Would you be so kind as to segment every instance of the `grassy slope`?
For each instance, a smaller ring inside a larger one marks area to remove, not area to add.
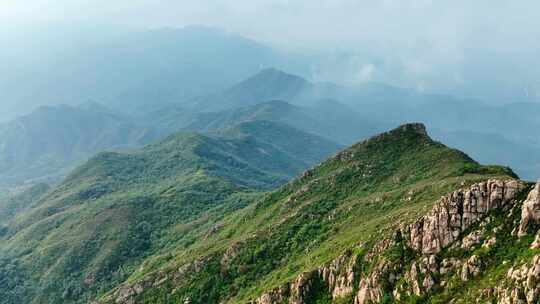
[[[220,229],[209,237],[202,237],[208,232],[203,229],[191,231],[199,236],[198,241],[189,246],[163,256],[155,256],[144,263],[140,270],[131,277],[131,283],[155,275],[155,270],[160,269],[160,273],[174,272],[180,266],[201,257],[205,257],[205,266],[199,272],[185,275],[181,281],[150,289],[139,297],[146,303],[182,303],[188,297],[195,303],[217,303],[225,300],[231,303],[242,303],[268,290],[292,279],[304,271],[313,269],[360,243],[369,243],[380,239],[400,223],[410,221],[427,211],[438,198],[462,185],[493,177],[515,177],[510,170],[499,167],[483,167],[464,154],[433,141],[426,135],[419,125],[405,126],[350,147],[297,179],[277,190],[266,195],[255,203],[217,223]],[[222,259],[224,255],[228,257],[224,263]]]
[[[289,176],[298,173],[314,160],[312,152],[305,157],[289,155],[291,146],[295,147],[294,137],[289,138],[286,146],[269,145],[265,134],[259,134],[249,126],[239,126],[242,136],[234,136],[232,131],[226,136],[204,136],[193,134],[180,134],[172,136],[162,142],[132,153],[101,153],[73,172],[64,183],[52,191],[34,207],[15,218],[0,241],[0,279],[4,286],[18,286],[18,288],[0,288],[0,303],[83,303],[122,281],[137,268],[141,260],[145,257],[166,252],[172,248],[184,248],[195,241],[189,232],[197,227],[207,226],[224,215],[243,207],[262,189],[267,189],[284,182]],[[287,138],[293,130],[286,127],[265,123],[266,130],[277,129],[272,135]],[[312,146],[308,151],[329,151],[338,147],[329,144],[325,146]],[[320,139],[303,134],[309,143]],[[293,163],[302,158],[301,164]]]

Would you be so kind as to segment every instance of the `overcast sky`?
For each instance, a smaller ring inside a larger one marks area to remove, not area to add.
[[[367,81],[379,81],[431,91],[454,92],[466,95],[504,98],[518,94],[540,94],[540,67],[538,56],[540,49],[540,2],[531,0],[514,1],[480,0],[473,1],[383,0],[318,0],[202,0],[186,1],[158,0],[0,0],[0,21],[5,32],[14,32],[23,28],[41,28],[49,26],[113,26],[140,29],[167,27],[179,27],[192,24],[199,24],[213,26],[244,35],[280,48],[304,52],[327,53],[321,65],[314,69],[312,79],[332,80],[347,84],[355,84]]]

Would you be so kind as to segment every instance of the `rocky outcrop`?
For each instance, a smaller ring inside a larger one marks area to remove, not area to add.
[[[521,221],[519,227],[518,236],[523,236],[527,234],[530,227],[534,224],[540,223],[540,182],[538,182],[534,188],[529,194],[527,198],[524,202],[522,208]]]
[[[463,232],[481,219],[492,210],[506,207],[511,201],[515,199],[517,194],[525,186],[521,182],[514,180],[505,181],[497,180],[490,180],[488,181],[472,185],[470,188],[458,190],[442,198],[436,205],[429,214],[423,217],[414,223],[402,229],[402,233],[405,237],[410,247],[423,254],[429,255],[437,253],[457,240]]]
[[[540,230],[539,230],[536,235],[534,241],[531,243],[530,248],[531,249],[536,249],[540,248]]]
[[[351,252],[347,252],[333,261],[327,266],[318,269],[318,274],[321,280],[326,284],[334,299],[346,296],[352,293],[354,288],[355,275],[356,259]]]
[[[255,300],[250,302],[249,304],[266,304],[283,303],[287,303],[290,293],[290,285],[288,284],[284,284],[284,285],[269,292],[264,294]]]
[[[375,270],[372,275],[366,278],[363,278],[360,280],[358,293],[354,299],[354,304],[378,303],[382,300],[383,294],[383,289],[381,285],[382,273]]]
[[[158,271],[146,276],[144,280],[138,282],[122,285],[112,293],[104,297],[99,303],[132,304],[141,303],[136,299],[146,291],[153,288],[158,288],[162,285],[170,281],[174,284],[178,285],[185,280],[186,277],[194,273],[200,272],[209,262],[213,258],[211,257],[199,259],[184,265],[172,271],[167,272],[163,271]],[[185,299],[189,304],[189,299]]]
[[[299,304],[305,303],[315,292],[320,292],[314,288],[323,288],[335,299],[343,297],[352,294],[355,284],[355,277],[357,262],[357,256],[350,251],[348,251],[328,264],[313,271],[304,273],[299,276],[293,281],[276,288],[269,292],[250,302],[250,304],[274,304],[278,303]]]
[[[424,257],[418,261],[414,261],[411,265],[408,271],[405,272],[404,279],[406,286],[402,284],[396,287],[393,292],[395,298],[401,298],[401,294],[414,295],[419,296],[426,292],[430,291],[436,284],[435,278],[439,272],[439,265],[434,254],[428,257]]]
[[[482,264],[480,257],[476,255],[463,259],[450,258],[438,260],[437,255],[445,248],[454,244],[464,250],[471,250],[477,246],[491,247],[496,241],[495,237],[485,237],[486,233],[485,224],[489,222],[486,218],[489,212],[498,209],[511,208],[519,192],[525,188],[525,184],[515,180],[488,180],[454,192],[441,198],[428,214],[412,224],[399,228],[393,238],[382,240],[374,245],[361,259],[360,264],[376,261],[369,272],[362,275],[356,257],[348,252],[327,265],[312,272],[302,274],[295,280],[271,291],[251,302],[253,304],[275,304],[280,303],[303,304],[310,294],[315,283],[321,282],[328,293],[335,299],[351,295],[355,289],[354,304],[380,303],[386,292],[391,292],[398,302],[402,296],[420,296],[431,291],[437,286],[445,286],[446,282],[439,279],[442,275],[454,273],[463,281],[471,280],[481,274]],[[392,263],[380,257],[383,252],[395,245],[411,248],[419,257],[408,266]],[[463,233],[476,224],[480,224],[480,228],[463,237]]]
[[[525,304],[540,303],[540,255],[534,256],[530,265],[524,264],[520,267],[511,267],[506,274],[506,279],[495,291],[496,296],[498,299],[498,303],[505,304]]]
[[[481,243],[482,239],[482,235],[486,232],[481,230],[477,230],[472,232],[463,238],[461,242],[461,248],[467,250],[469,250],[475,246]]]
[[[481,260],[477,255],[473,255],[463,264],[461,272],[461,280],[464,281],[468,281],[472,278],[473,278],[479,275],[481,270],[481,264],[482,264]]]

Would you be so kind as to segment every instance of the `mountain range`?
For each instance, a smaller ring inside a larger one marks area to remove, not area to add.
[[[196,240],[189,236],[192,229],[210,224],[216,219],[243,207],[263,190],[276,187],[331,154],[338,146],[321,138],[271,122],[258,121],[244,123],[215,134],[207,136],[194,133],[180,133],[172,135],[162,141],[131,152],[104,152],[95,156],[69,174],[61,184],[50,190],[45,188],[29,189],[10,199],[20,204],[15,208],[12,203],[3,204],[2,214],[7,214],[2,221],[0,248],[1,303],[84,303],[126,279],[144,259],[178,246],[188,246]]]
[[[65,104],[75,105],[88,100],[105,103],[111,108],[123,110],[135,110],[147,104],[162,104],[170,102],[180,102],[226,88],[267,67],[278,67],[298,72],[303,70],[302,58],[293,54],[286,54],[250,39],[215,28],[200,26],[189,26],[178,29],[161,29],[142,31],[111,29],[101,30],[95,27],[88,30],[76,28],[56,28],[35,32],[29,30],[15,37],[0,37],[0,42],[10,46],[2,49],[0,59],[4,72],[0,77],[2,106],[0,110],[0,121],[13,119],[15,115],[27,114],[39,105]]]
[[[483,163],[498,163],[511,166],[524,178],[536,178],[540,173],[540,143],[530,131],[540,127],[535,117],[540,108],[534,104],[522,103],[504,106],[491,106],[475,100],[462,100],[447,96],[422,95],[408,90],[373,84],[353,89],[325,83],[312,83],[300,77],[274,69],[266,69],[227,89],[181,103],[164,103],[158,102],[141,107],[125,107],[120,109],[93,102],[85,103],[79,106],[51,106],[39,108],[30,114],[0,125],[0,184],[1,188],[12,187],[24,182],[58,182],[73,168],[97,152],[107,150],[115,151],[136,148],[163,138],[178,131],[211,132],[233,126],[240,122],[263,120],[278,122],[343,145],[348,145],[406,121],[423,121],[431,128],[435,138],[468,152]]]
[[[100,153],[72,171],[62,183],[51,188],[44,185],[27,188],[12,194],[7,208],[0,209],[3,215],[0,242],[0,303],[245,303],[258,304],[299,303],[469,303],[475,300],[517,303],[522,299],[538,300],[538,241],[540,185],[520,180],[512,170],[506,167],[481,165],[466,154],[433,140],[423,124],[406,124],[343,149],[319,136],[309,134],[279,122],[253,120],[201,134],[189,132],[175,133],[160,141],[132,151]]]
[[[292,304],[485,303],[524,304],[540,303],[540,182],[530,182],[540,176],[539,103],[505,100],[510,88],[520,88],[519,75],[485,74],[492,70],[461,71],[482,88],[461,82],[460,73],[444,73],[423,84],[422,76],[433,62],[389,62],[375,54],[339,54],[339,46],[331,46],[317,54],[287,52],[229,32],[202,26],[138,31],[91,24],[86,30],[78,26],[21,31],[15,35],[0,35],[0,101],[0,304]],[[493,101],[429,93],[434,83],[450,92],[482,92]],[[526,97],[513,90],[515,100],[535,101],[534,84],[527,86]],[[418,83],[414,90],[371,81],[384,78],[395,83]],[[488,61],[465,65],[469,68],[489,66]],[[488,83],[501,83],[501,88],[483,86]],[[330,77],[341,83],[321,81]],[[446,76],[452,84],[441,83]]]
[[[155,136],[150,129],[138,126],[129,119],[108,112],[90,108],[63,106],[47,106],[38,109],[30,114],[0,125],[0,184],[7,185],[33,180],[52,181],[63,176],[79,161],[105,149],[124,149],[150,142]]]
[[[351,288],[335,298],[351,304],[362,270],[344,282],[324,280],[325,274],[317,271],[318,267],[337,259],[344,253],[348,258],[343,268],[329,269],[336,272],[348,269],[349,261],[356,261],[366,272],[377,267],[376,260],[369,264],[370,258],[361,259],[372,250],[377,250],[377,243],[387,237],[391,237],[394,229],[419,217],[440,197],[454,189],[489,179],[514,179],[513,171],[500,167],[483,167],[461,152],[446,147],[430,139],[423,125],[409,124],[349,147],[280,188],[259,199],[238,212],[224,218],[215,225],[216,229],[200,229],[197,241],[190,246],[172,251],[173,259],[161,256],[145,263],[127,282],[103,297],[98,303],[244,303],[332,303],[331,284],[350,284]]]

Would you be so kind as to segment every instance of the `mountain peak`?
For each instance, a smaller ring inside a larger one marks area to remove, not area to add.
[[[253,105],[270,100],[275,100],[292,101],[309,88],[312,84],[304,78],[281,71],[273,68],[265,69],[219,94],[212,95],[197,101],[195,108],[204,111],[220,111],[228,109],[244,107]]]
[[[424,124],[422,123],[408,123],[401,125],[395,129],[389,132],[413,132],[419,134],[419,135],[428,136],[427,130]]]
[[[407,138],[415,138],[419,140],[426,140],[430,142],[433,141],[429,135],[424,124],[420,123],[405,123],[392,130],[376,135],[366,140],[365,142],[382,141],[391,141],[389,142],[399,141],[403,140]],[[358,144],[362,144],[362,142]]]
[[[281,83],[288,82],[299,83],[303,85],[307,85],[308,81],[305,79],[299,76],[291,74],[275,68],[265,68],[256,74],[246,80],[245,82],[262,81],[268,81]]]

